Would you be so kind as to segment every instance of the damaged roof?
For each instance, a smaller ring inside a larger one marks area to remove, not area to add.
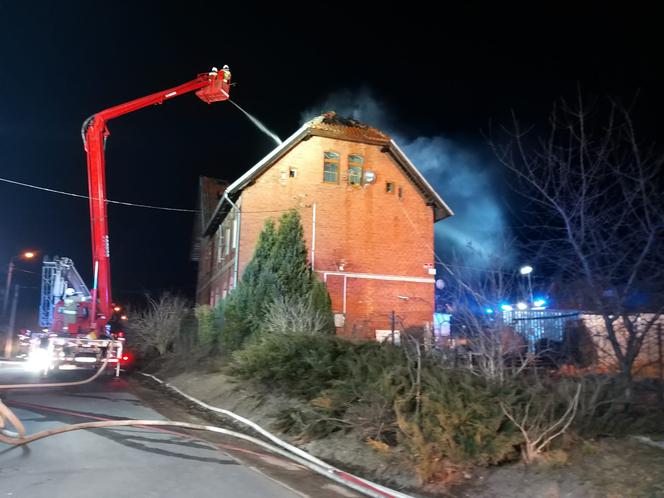
[[[312,120],[308,124],[309,130],[315,135],[360,142],[371,144],[380,144],[385,145],[389,143],[390,137],[379,130],[371,127],[354,119],[341,117],[334,112],[329,112]]]
[[[317,136],[383,146],[382,152],[391,154],[403,171],[420,191],[434,209],[434,220],[438,221],[455,214],[449,207],[397,145],[391,137],[377,129],[369,126],[354,119],[342,117],[333,112],[328,112],[307,122],[292,135],[256,164],[227,188],[204,230],[203,235],[211,235],[223,220],[231,206],[230,198],[237,199],[242,191],[246,187],[273,165],[277,161],[301,142],[312,136]]]

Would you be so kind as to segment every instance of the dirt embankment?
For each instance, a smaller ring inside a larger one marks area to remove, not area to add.
[[[279,433],[275,428],[279,413],[298,406],[301,401],[283,396],[255,385],[246,384],[213,368],[208,371],[188,371],[166,376],[165,372],[174,372],[173,368],[161,368],[157,375],[187,393],[212,405],[227,409],[252,420],[325,461],[368,478],[417,495],[462,498],[645,498],[664,497],[664,444],[648,444],[633,438],[609,439],[580,443],[567,452],[561,452],[547,463],[526,467],[520,463],[487,468],[464,473],[464,482],[449,488],[420,486],[416,477],[397,455],[377,451],[352,432],[346,433],[337,432],[327,438],[311,441],[301,441]]]
[[[336,433],[323,439],[308,441],[297,440],[280,432],[274,427],[281,412],[297,407],[302,402],[269,391],[254,385],[247,385],[221,372],[206,373],[198,372],[186,372],[165,378],[163,372],[155,374],[190,395],[214,406],[232,411],[257,423],[280,437],[329,463],[367,478],[377,480],[387,485],[402,489],[414,490],[419,486],[415,475],[399,463],[398,459],[381,453],[372,448],[353,433]]]

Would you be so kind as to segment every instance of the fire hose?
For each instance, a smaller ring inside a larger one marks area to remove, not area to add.
[[[152,375],[141,373],[170,389],[189,400],[207,409],[221,414],[249,427],[277,445],[274,445],[242,433],[214,426],[164,420],[116,420],[71,424],[27,435],[20,419],[0,399],[0,442],[15,446],[24,445],[48,437],[77,430],[120,427],[127,426],[147,427],[152,426],[168,426],[212,432],[239,439],[252,443],[273,453],[289,459],[306,468],[335,482],[369,497],[380,498],[413,498],[410,496],[364,479],[336,468],[293,446],[280,439],[257,424],[230,411],[209,405],[192,397]],[[53,387],[67,387],[85,384],[93,381],[102,374],[108,363],[106,359],[94,375],[81,381],[43,384],[22,384],[0,385],[0,390],[8,390]],[[8,422],[17,432],[6,429]]]

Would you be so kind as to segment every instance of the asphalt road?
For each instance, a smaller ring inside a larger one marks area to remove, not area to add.
[[[263,450],[242,448],[229,452],[216,439],[190,434],[180,434],[178,428],[149,429],[125,427],[112,429],[81,430],[46,438],[21,447],[8,447],[0,442],[0,496],[33,498],[120,497],[275,497],[279,498],[359,496],[327,482],[300,467],[266,454]],[[116,379],[106,376],[84,386],[1,392],[4,401],[23,422],[28,434],[67,424],[110,419],[164,419],[163,415],[146,405],[125,378]],[[37,378],[23,372],[19,365],[0,364],[0,385],[18,382],[38,382]],[[79,371],[59,373],[58,380],[79,380],[91,374]],[[279,476],[279,470],[285,475],[283,481]]]

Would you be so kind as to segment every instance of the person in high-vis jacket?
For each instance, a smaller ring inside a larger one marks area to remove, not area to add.
[[[224,84],[228,84],[230,82],[231,78],[231,73],[228,65],[224,65],[222,68],[223,76],[223,80]]]

